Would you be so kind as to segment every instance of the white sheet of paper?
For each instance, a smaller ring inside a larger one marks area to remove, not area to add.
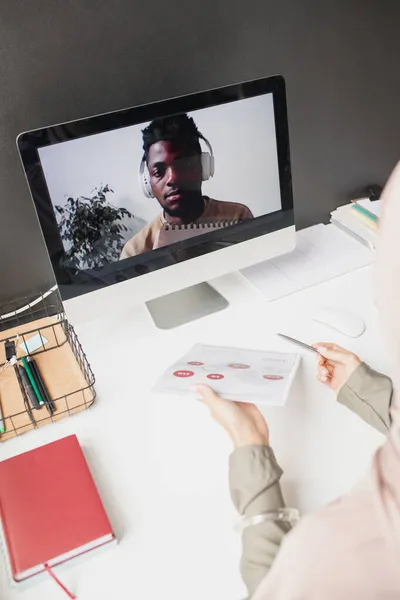
[[[241,275],[271,301],[336,277],[351,271],[368,265],[373,262],[373,253],[368,249],[335,227],[320,224],[297,232],[297,242],[295,250],[289,253],[252,266],[240,271]]]
[[[283,406],[286,402],[290,387],[300,362],[300,356],[296,354],[269,352],[196,344],[189,352],[169,367],[155,385],[154,391],[168,393],[187,394],[192,386],[201,383],[208,385],[225,398],[233,400],[275,406]]]

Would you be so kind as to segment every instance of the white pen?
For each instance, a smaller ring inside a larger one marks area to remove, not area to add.
[[[315,348],[296,339],[291,337],[284,334],[278,333],[277,335],[291,342],[311,352],[319,354],[318,350],[315,349]]]

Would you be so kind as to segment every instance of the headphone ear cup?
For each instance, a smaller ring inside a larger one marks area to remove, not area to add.
[[[215,159],[213,154],[210,154],[210,177],[213,177],[215,172]]]
[[[202,152],[201,156],[202,170],[202,181],[206,181],[212,177],[213,177],[214,173],[214,157],[208,152]]]
[[[142,191],[145,197],[148,198],[154,198],[154,195],[151,187],[149,174],[147,166],[144,160],[142,160],[142,162],[140,166],[140,170],[139,175]]]

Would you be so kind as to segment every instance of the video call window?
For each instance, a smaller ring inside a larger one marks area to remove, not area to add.
[[[281,198],[273,101],[273,94],[268,94],[200,110],[157,118],[151,121],[47,146],[37,149],[68,265],[80,270],[94,269],[174,243],[183,239],[246,221],[281,210]]]

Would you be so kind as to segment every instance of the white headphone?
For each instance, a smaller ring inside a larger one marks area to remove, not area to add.
[[[213,152],[211,144],[205,137],[200,134],[199,139],[203,140],[209,151],[201,153],[202,181],[206,181],[214,176],[215,164]],[[146,161],[145,155],[143,155],[139,169],[139,175],[140,183],[143,193],[146,198],[154,198],[154,196],[150,181],[150,177]]]

